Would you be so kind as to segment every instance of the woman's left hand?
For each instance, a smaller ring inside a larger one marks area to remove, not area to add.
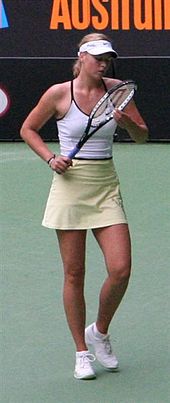
[[[138,111],[134,103],[132,101],[126,108],[126,112],[124,111],[120,111],[117,109],[114,110],[114,118],[117,123],[119,127],[126,130],[130,136],[132,140],[138,143],[145,143],[148,137],[148,129],[144,121]]]
[[[118,125],[119,126],[123,129],[130,130],[131,125],[135,124],[134,123],[132,119],[126,112],[120,111],[117,109],[115,109],[114,114],[114,118],[116,121]]]

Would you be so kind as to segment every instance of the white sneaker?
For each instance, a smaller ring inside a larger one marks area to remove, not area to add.
[[[85,380],[97,378],[96,377],[95,373],[91,365],[91,362],[95,361],[95,357],[94,355],[89,353],[89,351],[83,351],[79,352],[76,352],[76,363],[75,367],[74,376],[76,379]]]
[[[85,333],[85,340],[88,346],[92,345],[94,349],[95,355],[97,359],[106,369],[110,370],[114,370],[118,368],[118,361],[112,350],[112,347],[110,341],[110,336],[108,335],[99,338],[99,337],[95,336],[93,328],[95,324],[92,324],[86,328]]]

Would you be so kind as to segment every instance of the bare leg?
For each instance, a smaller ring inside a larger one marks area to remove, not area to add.
[[[85,230],[58,230],[57,233],[60,249],[62,259],[64,268],[64,287],[63,294],[64,306],[67,319],[73,338],[75,342],[77,351],[87,350],[84,337],[85,327],[85,318],[86,314],[85,310],[84,289],[85,263],[85,254],[86,232]]]
[[[104,283],[100,293],[99,308],[97,320],[96,324],[99,331],[104,334],[108,333],[108,328],[111,321],[122,299],[127,288],[130,274],[131,262],[131,252],[130,239],[128,227],[126,224],[120,224],[118,225],[110,226],[105,228],[101,228],[93,230],[93,232],[103,252],[108,272],[108,276]]]

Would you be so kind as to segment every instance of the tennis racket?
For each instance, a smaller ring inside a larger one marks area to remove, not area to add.
[[[117,109],[121,111],[126,107],[133,97],[136,90],[137,90],[137,86],[134,81],[130,80],[121,82],[120,84],[115,85],[108,90],[100,99],[94,107],[89,116],[86,128],[83,134],[74,148],[69,152],[68,156],[71,160],[77,154],[90,137],[111,120],[114,116],[114,110]]]

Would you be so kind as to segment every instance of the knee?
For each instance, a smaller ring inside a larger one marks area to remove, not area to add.
[[[65,282],[69,283],[69,285],[72,285],[77,287],[82,285],[84,282],[84,280],[85,270],[83,266],[75,265],[77,266],[68,265],[68,266],[64,268],[64,274]]]
[[[114,285],[115,284],[125,284],[129,282],[129,280],[131,272],[131,263],[122,260],[110,270],[109,271],[110,274],[109,275],[110,278]]]

